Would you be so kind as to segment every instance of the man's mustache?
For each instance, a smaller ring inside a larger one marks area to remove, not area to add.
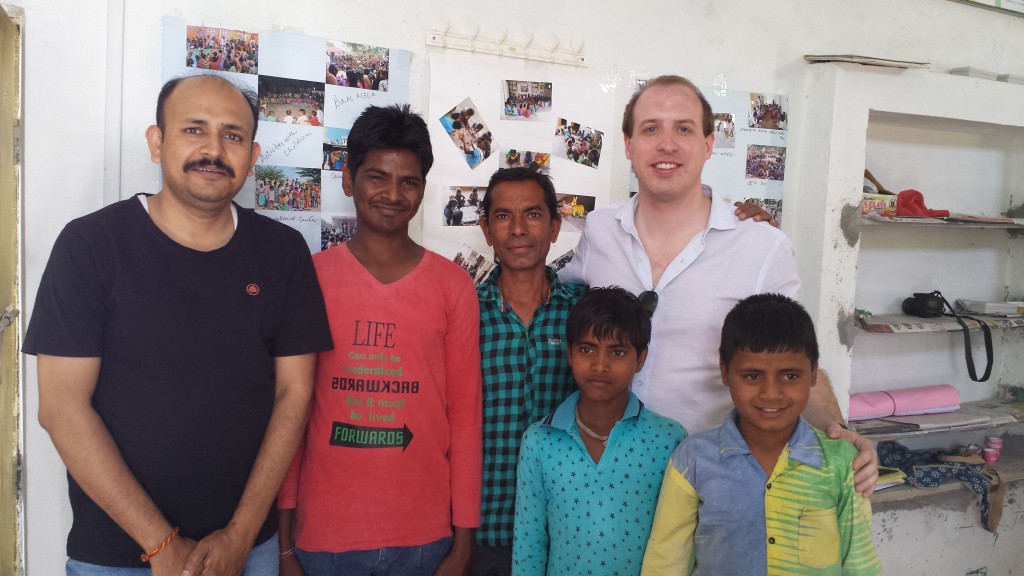
[[[225,171],[229,177],[234,177],[235,173],[233,169],[218,159],[206,158],[186,163],[183,168],[183,171],[187,172],[195,169],[214,168]]]

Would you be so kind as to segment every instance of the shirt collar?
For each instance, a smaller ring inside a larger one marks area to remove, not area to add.
[[[732,203],[732,199],[727,197],[716,197],[711,194],[712,202],[711,209],[706,230],[714,229],[721,230],[735,229],[737,219],[734,213],[735,209]],[[620,223],[625,232],[636,235],[636,228],[635,215],[639,200],[639,193],[620,205],[615,213],[615,217]],[[705,193],[710,193],[706,186],[702,185]]]
[[[707,229],[726,230],[731,230],[736,228],[737,217],[735,215],[735,209],[730,198],[716,198],[712,195],[712,204]]]
[[[817,436],[810,424],[800,417],[795,430],[788,442],[789,450],[789,458],[804,464],[818,468],[822,468],[822,455],[821,446]],[[724,459],[733,456],[749,454],[752,452],[736,426],[736,419],[737,413],[735,408],[727,414],[720,429],[719,437],[720,457]]]
[[[575,422],[575,413],[581,393],[577,390],[559,406],[553,414],[544,420],[544,423],[551,426],[568,432],[576,427]],[[643,407],[642,403],[630,390],[628,403],[620,422],[630,419],[638,418]]]
[[[615,217],[620,223],[624,231],[631,234],[636,235],[635,214],[639,198],[639,193],[628,200],[621,203],[615,213]]]
[[[502,296],[497,286],[497,280],[500,275],[501,269],[500,264],[496,264],[488,276],[477,288],[480,300],[500,303],[502,300]],[[550,283],[549,298],[568,298],[572,297],[573,293],[571,286],[559,280],[557,273],[552,267],[548,266],[545,269],[545,273]],[[547,303],[546,300],[542,305]]]

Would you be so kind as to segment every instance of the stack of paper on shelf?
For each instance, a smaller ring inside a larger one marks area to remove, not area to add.
[[[997,400],[991,400],[963,404],[959,411],[962,413],[976,415],[983,415],[989,417],[989,424],[994,425],[1015,424],[1024,420],[1024,406],[1019,403],[1005,402]]]
[[[890,435],[918,431],[919,429],[916,425],[899,423],[883,419],[872,419],[868,420],[850,420],[849,427],[860,435]]]
[[[950,412],[957,410],[960,406],[960,397],[955,388],[949,385],[924,386],[923,387],[853,394],[850,398],[849,420],[861,420],[909,415]]]
[[[984,415],[968,414],[957,411],[938,414],[923,414],[908,416],[894,416],[887,418],[887,420],[906,424],[916,425],[919,430],[929,430],[950,428],[964,426],[969,426],[990,423],[991,417]]]
[[[1001,302],[992,302],[963,299],[957,299],[956,302],[959,307],[970,313],[996,315],[1007,316],[1024,314],[1024,302],[1017,301]]]

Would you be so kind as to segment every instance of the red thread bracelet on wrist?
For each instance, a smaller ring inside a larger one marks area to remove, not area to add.
[[[282,559],[290,556],[294,556],[294,550],[295,550],[294,546],[286,551],[280,552],[279,557]]]
[[[169,535],[155,549],[148,553],[142,553],[140,556],[142,562],[147,562],[152,558],[164,550],[175,538],[179,534],[180,528],[176,526]]]

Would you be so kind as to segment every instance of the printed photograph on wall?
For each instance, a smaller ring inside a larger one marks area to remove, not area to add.
[[[494,143],[492,134],[481,115],[477,113],[476,108],[471,99],[468,97],[444,114],[439,120],[458,151],[464,155],[466,163],[473,169],[490,156]]]
[[[735,148],[735,115],[731,113],[716,113],[713,115],[714,121],[714,148]]]
[[[385,48],[339,41],[327,41],[326,85],[331,85],[387,92],[389,85],[389,68],[390,50]]]
[[[295,79],[264,76],[259,76],[259,85],[260,120],[288,124],[317,126],[322,125],[324,94],[324,85],[319,83]]]
[[[262,148],[256,169],[262,176],[257,189],[257,178],[248,178],[237,200],[241,206],[255,208],[260,214],[298,230],[313,253],[320,250],[330,239],[324,240],[321,219],[354,217],[354,203],[343,192],[342,181],[347,162],[347,130],[367,106],[409,102],[410,52],[287,32],[278,28],[247,31],[242,26],[218,22],[191,21],[167,15],[162,20],[161,76],[163,81],[209,69],[231,77],[232,81],[256,91],[259,98],[257,141]],[[338,71],[329,85],[331,65]]]
[[[453,259],[453,262],[466,270],[473,279],[475,284],[482,282],[488,275],[490,271],[494,266],[494,262],[482,254],[478,253],[475,249],[471,249],[468,245],[463,245],[462,248]]]
[[[755,199],[770,212],[781,212],[785,172],[785,161],[788,136],[788,97],[750,90],[721,90],[714,86],[701,88],[713,110],[714,147],[711,156],[704,166],[701,178],[702,184],[713,189],[713,198],[730,204],[745,199],[751,202]]]
[[[284,166],[256,165],[254,169],[256,184],[256,209],[272,211],[319,211],[321,202],[321,170],[317,168],[300,168]]]
[[[355,215],[321,214],[320,224],[321,240],[320,250],[324,250],[339,246],[354,236],[357,228],[356,219]]]
[[[559,118],[553,141],[552,152],[554,156],[588,167],[597,168],[600,160],[601,150],[603,143],[603,132],[563,118]]]
[[[580,232],[584,230],[586,222],[586,216],[594,209],[595,203],[595,197],[569,194],[557,194],[557,207],[562,219],[561,231]]]
[[[786,148],[777,146],[753,145],[747,147],[745,177],[749,179],[758,179],[778,181],[784,180]]]
[[[533,170],[547,172],[550,168],[550,161],[551,155],[546,152],[540,152],[525,150],[518,150],[513,148],[502,152],[500,166],[502,168],[512,168],[525,167]]]
[[[257,33],[221,28],[198,26],[187,26],[186,37],[186,66],[195,69],[231,72],[254,75],[258,73],[259,38]]]
[[[552,107],[552,83],[548,82],[523,81],[518,80],[503,80],[502,85],[502,94],[503,98],[501,118],[505,120],[550,121],[550,114]]]
[[[571,261],[574,256],[574,249],[571,249],[557,257],[547,264],[552,267],[557,271],[563,268]]]
[[[474,226],[478,224],[480,216],[480,205],[486,190],[486,186],[461,185],[463,186],[450,186],[447,198],[443,198],[444,205],[442,209],[443,222],[444,226]]]
[[[327,128],[324,130],[323,157],[322,169],[332,171],[344,171],[347,161],[347,141],[349,130],[342,128]]]
[[[788,125],[788,98],[780,95],[750,93],[750,107],[748,117],[748,127],[775,130],[786,130]]]

